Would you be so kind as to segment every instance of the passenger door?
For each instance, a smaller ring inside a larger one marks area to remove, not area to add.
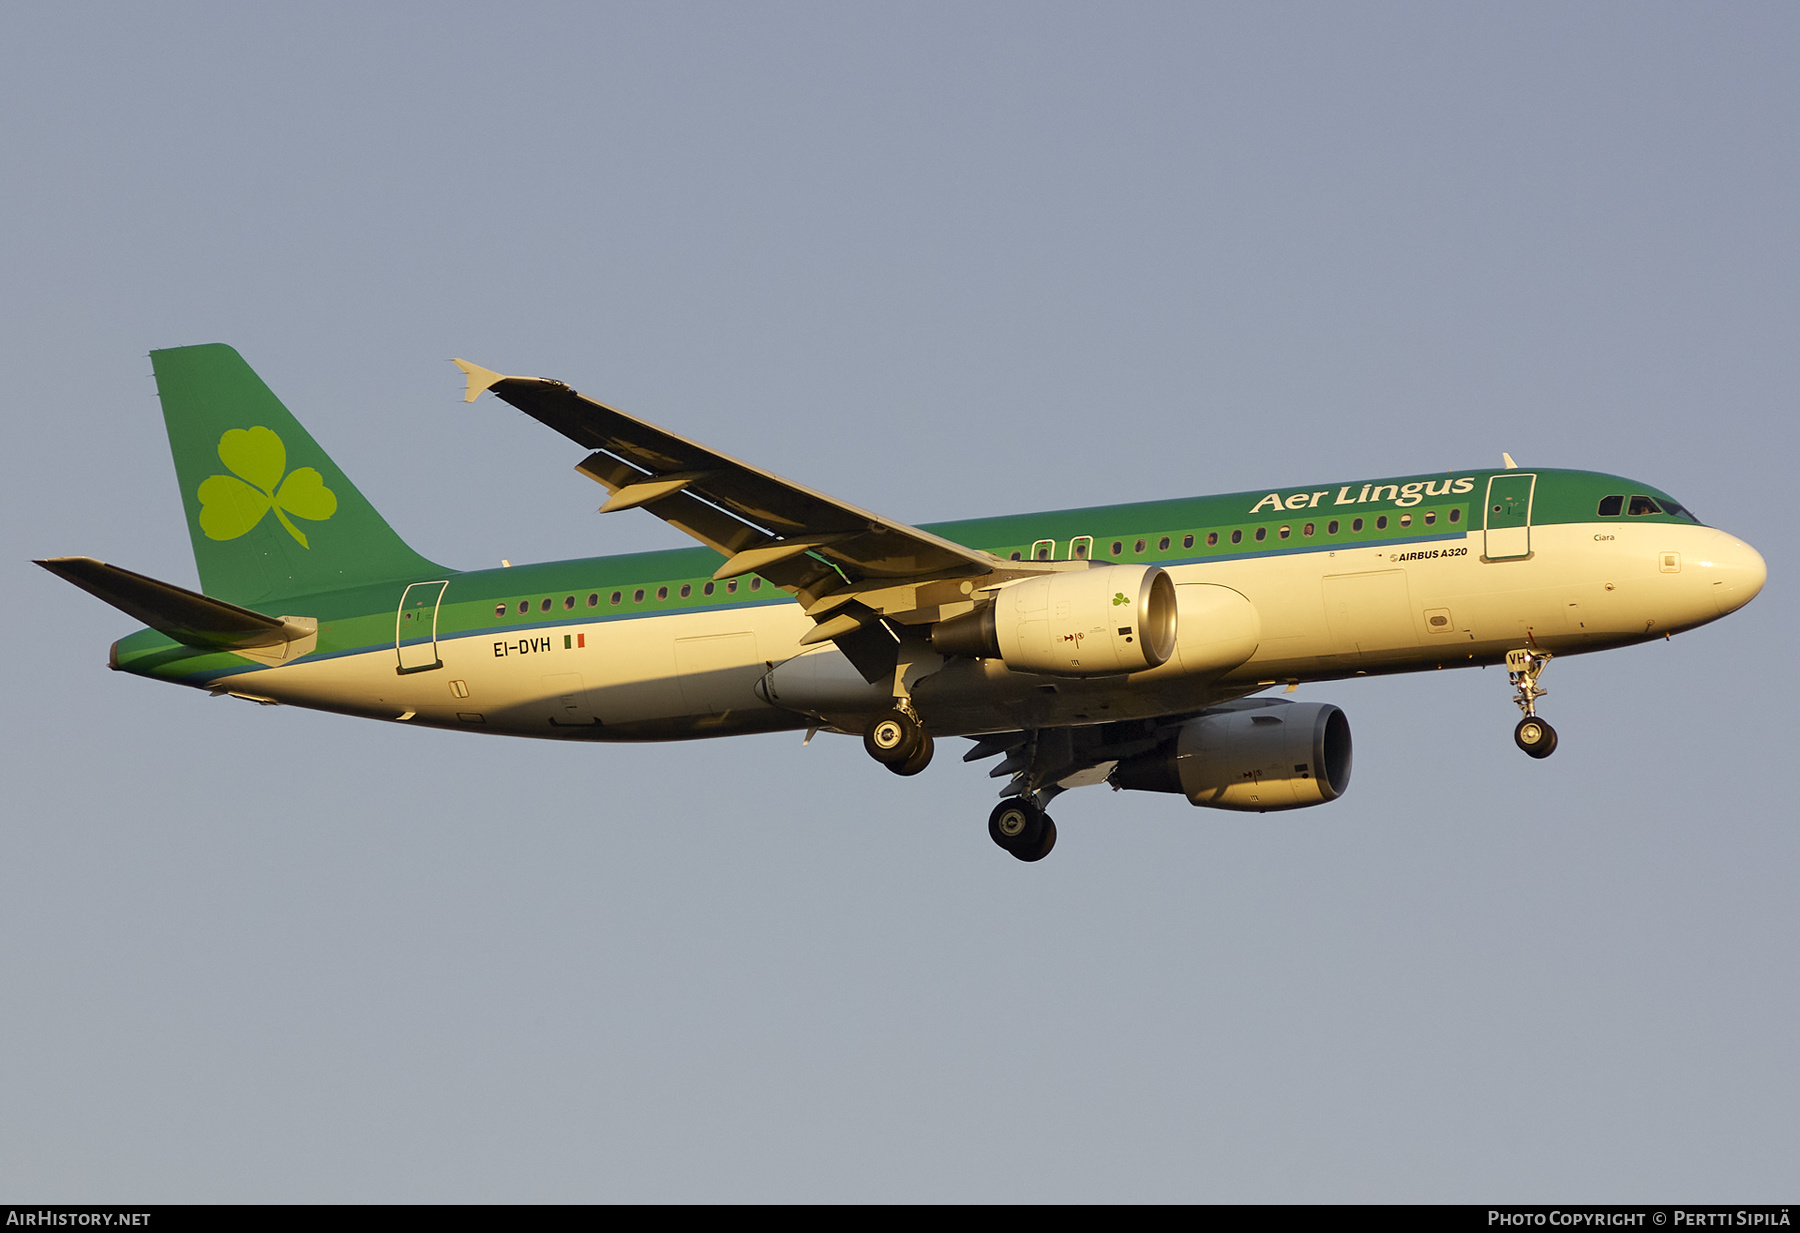
[[[1531,554],[1530,518],[1536,477],[1534,473],[1509,473],[1490,477],[1486,495],[1484,533],[1484,557],[1489,560],[1521,559]]]
[[[436,641],[438,610],[448,580],[410,584],[403,593],[396,617],[397,674],[403,674],[435,669],[443,666],[438,654]]]

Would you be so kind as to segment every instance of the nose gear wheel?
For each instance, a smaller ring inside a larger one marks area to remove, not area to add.
[[[1514,732],[1515,743],[1524,752],[1533,758],[1542,759],[1554,752],[1557,744],[1557,736],[1554,728],[1545,721],[1535,716],[1528,716],[1520,721]]]
[[[1548,694],[1537,685],[1552,658],[1552,654],[1534,647],[1508,651],[1506,658],[1509,680],[1515,689],[1514,701],[1524,715],[1514,731],[1515,744],[1524,752],[1535,759],[1543,759],[1553,753],[1557,745],[1557,735],[1553,727],[1536,715],[1536,700]]]

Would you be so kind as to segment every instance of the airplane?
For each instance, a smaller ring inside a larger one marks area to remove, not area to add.
[[[232,347],[211,343],[150,352],[202,589],[197,592],[82,556],[35,562],[146,625],[111,645],[111,669],[233,697],[458,731],[579,741],[661,741],[789,730],[860,735],[867,754],[897,776],[923,772],[940,737],[973,738],[964,762],[1001,758],[990,774],[1005,782],[987,825],[994,844],[1022,862],[1042,860],[1057,841],[1048,801],[1080,785],[1182,794],[1195,806],[1251,812],[1318,806],[1344,794],[1353,764],[1349,721],[1336,705],[1257,695],[1304,682],[1504,663],[1520,717],[1513,740],[1531,758],[1549,757],[1559,737],[1536,709],[1550,660],[1668,637],[1729,615],[1756,596],[1767,578],[1764,559],[1744,541],[1706,525],[1661,489],[1625,477],[1579,470],[1476,469],[910,526],[848,504],[606,406],[555,380],[502,375],[459,358],[468,403],[486,392],[566,436],[585,453],[574,469],[606,488],[602,514],[641,508],[697,541],[699,547],[464,572],[414,553]]]

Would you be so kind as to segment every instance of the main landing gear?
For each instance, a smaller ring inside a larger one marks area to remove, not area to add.
[[[1050,853],[1056,843],[1057,831],[1053,821],[1030,797],[1011,797],[1002,801],[991,813],[988,826],[990,836],[996,844],[1020,861],[1033,862],[1041,860]]]
[[[1042,860],[1056,846],[1057,828],[1042,806],[1060,790],[1053,785],[1036,792],[1027,791],[1004,798],[989,816],[988,831],[994,843],[1017,859],[1028,863]],[[934,753],[932,738],[905,699],[899,699],[895,708],[874,717],[864,729],[863,742],[868,755],[898,775],[909,776],[924,770]]]
[[[1529,648],[1509,651],[1506,658],[1509,679],[1516,691],[1514,700],[1524,714],[1515,729],[1513,738],[1520,749],[1533,758],[1540,759],[1550,756],[1557,747],[1557,734],[1551,725],[1536,715],[1536,700],[1548,694],[1536,684],[1552,658],[1550,652]]]
[[[865,729],[863,740],[865,748],[870,756],[896,774],[904,776],[916,775],[926,768],[934,754],[934,744],[930,735],[909,708],[897,708],[874,717]]]

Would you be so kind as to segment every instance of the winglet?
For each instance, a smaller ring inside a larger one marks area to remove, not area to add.
[[[467,389],[464,402],[472,402],[482,393],[500,381],[506,379],[503,375],[484,368],[457,357],[451,361],[467,375]]]

